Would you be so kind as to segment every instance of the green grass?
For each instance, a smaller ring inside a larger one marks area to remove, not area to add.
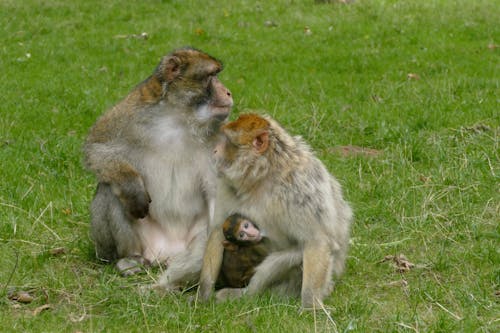
[[[0,308],[1,331],[10,332],[155,332],[159,331],[266,332],[496,332],[500,330],[499,176],[500,88],[500,4],[499,0],[457,1],[361,1],[349,5],[317,4],[313,1],[68,1],[0,0],[0,90],[2,94],[0,106]],[[88,208],[95,186],[94,177],[83,169],[81,146],[88,130],[98,116],[151,73],[163,53],[189,44],[213,54],[226,64],[221,78],[235,96],[234,116],[246,110],[261,110],[274,116],[293,133],[302,135],[341,182],[356,213],[347,271],[326,303],[331,318],[322,313],[298,313],[300,301],[279,299],[271,295],[221,304],[198,304],[191,294],[165,297],[140,292],[140,286],[150,283],[158,272],[131,278],[120,278],[111,267],[96,262],[88,231]],[[403,254],[417,266],[406,273],[399,273],[387,262],[379,263],[387,255]],[[343,156],[334,149],[348,144],[382,151],[380,156]],[[7,299],[11,290],[28,290],[35,298],[31,304],[20,304]],[[115,36],[148,32],[148,40]],[[64,247],[64,254],[50,255],[50,249]],[[420,80],[407,79],[409,73],[419,74]],[[38,313],[45,303],[51,307]]]

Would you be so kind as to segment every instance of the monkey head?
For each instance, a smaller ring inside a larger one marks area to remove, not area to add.
[[[222,84],[217,75],[222,71],[223,67],[222,63],[213,57],[201,51],[191,48],[183,48],[174,51],[163,58],[153,74],[153,76],[161,87],[162,98],[167,102],[181,109],[185,109],[194,110],[194,117],[197,124],[205,124],[209,122],[214,122],[217,128],[219,124],[227,118],[231,110],[233,103],[231,92]]]
[[[248,182],[253,183],[266,176],[269,164],[269,148],[272,143],[273,137],[271,124],[267,118],[254,114],[242,114],[237,120],[228,123],[221,127],[221,134],[214,151],[215,164],[220,175],[224,175],[228,180]],[[235,185],[240,189],[243,185],[240,183]]]
[[[224,235],[227,241],[240,245],[257,243],[262,240],[262,234],[259,229],[255,224],[245,217],[239,214],[235,213],[228,217],[224,222],[222,226]]]

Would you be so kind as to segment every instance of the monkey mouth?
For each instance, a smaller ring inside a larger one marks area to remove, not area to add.
[[[215,109],[223,109],[230,110],[232,106],[232,103],[228,103],[226,104],[217,105],[213,104],[210,106]]]
[[[212,111],[215,118],[219,121],[223,121],[227,119],[230,113],[232,105],[230,104],[226,104],[228,105],[211,105]]]

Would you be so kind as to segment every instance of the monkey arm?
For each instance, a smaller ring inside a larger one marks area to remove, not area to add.
[[[213,228],[210,234],[203,259],[202,271],[201,271],[199,292],[202,300],[207,301],[212,295],[214,290],[214,286],[222,265],[223,253],[224,248],[222,243],[224,240],[224,236],[221,228]]]
[[[232,199],[229,190],[224,182],[219,179],[217,183],[217,188],[214,206],[214,215],[208,227],[209,232],[209,236],[204,255],[200,279],[200,283],[199,292],[202,300],[208,300],[213,294],[215,284],[221,269],[224,249],[223,242],[225,239],[222,228],[222,225],[229,214],[230,216],[230,207],[235,207],[237,206]]]
[[[122,152],[120,145],[114,145],[102,143],[88,143],[85,148],[86,152],[86,164],[89,169],[94,172],[100,182],[110,184],[113,192],[120,200],[127,212],[131,214],[134,218],[140,218],[144,217],[148,214],[150,198],[145,187],[143,178],[139,173],[131,164],[126,156]]]

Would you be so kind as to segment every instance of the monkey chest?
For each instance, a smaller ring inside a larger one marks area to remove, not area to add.
[[[164,154],[153,154],[145,158],[144,168],[142,174],[145,181],[146,188],[152,200],[150,212],[156,218],[161,220],[163,217],[168,216],[172,218],[178,217],[193,218],[203,213],[207,208],[207,201],[206,190],[214,180],[210,179],[215,176],[207,168],[207,157],[199,154],[197,156],[175,153],[172,154],[166,153]]]

